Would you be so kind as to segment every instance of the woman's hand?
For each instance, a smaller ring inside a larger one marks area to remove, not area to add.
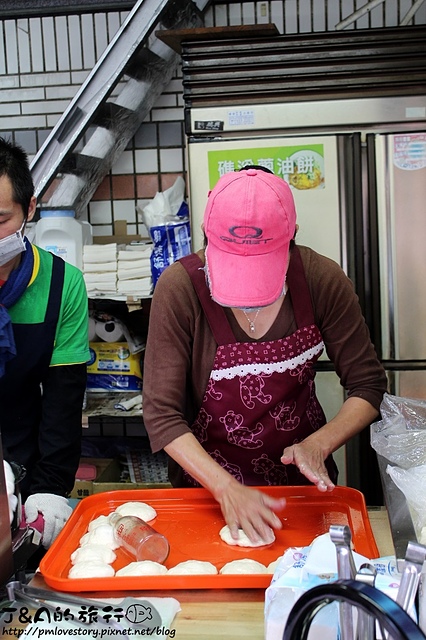
[[[280,461],[284,464],[294,464],[309,481],[316,485],[319,491],[332,491],[335,486],[330,479],[324,463],[327,457],[370,424],[378,415],[377,410],[366,400],[356,397],[350,397],[344,403],[335,417],[301,442],[285,448]]]
[[[277,499],[272,497],[261,491],[244,486],[231,477],[229,482],[223,491],[215,496],[220,505],[225,520],[230,529],[231,537],[238,539],[238,528],[242,529],[252,542],[258,542],[262,540],[269,544],[274,541],[273,529],[281,529],[282,522],[275,512],[280,511],[285,507],[286,502],[285,498]]]
[[[324,463],[324,455],[321,449],[313,444],[308,438],[301,442],[285,448],[281,460],[284,465],[291,464],[296,465],[302,474],[311,482],[317,486],[318,490],[324,492],[331,491],[336,487],[330,479]]]
[[[246,535],[255,543],[262,539],[267,544],[273,541],[272,530],[281,528],[283,524],[275,512],[284,509],[286,502],[285,498],[275,499],[263,492],[243,485],[213,459],[202,447],[191,432],[178,437],[165,447],[165,451],[183,468],[204,487],[209,490],[220,505],[224,518],[233,538],[237,540],[239,528],[243,529]]]

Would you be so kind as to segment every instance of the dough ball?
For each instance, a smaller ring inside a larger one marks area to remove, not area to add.
[[[229,545],[233,546],[250,547],[256,547],[268,545],[275,541],[275,535],[271,528],[271,539],[267,541],[261,540],[257,542],[252,542],[244,532],[242,529],[238,529],[238,539],[233,539],[231,535],[229,526],[225,525],[219,532],[221,539]]]
[[[167,572],[167,568],[163,565],[159,563],[152,561],[146,560],[144,561],[132,562],[118,570],[117,569],[116,576],[132,576],[155,575],[163,575]]]
[[[223,575],[236,574],[263,574],[268,572],[265,566],[259,562],[248,558],[243,558],[245,559],[236,560],[229,562],[222,567],[219,573]]]
[[[100,515],[100,516],[91,521],[88,526],[88,531],[90,532],[92,531],[96,528],[101,525],[106,525],[110,524],[109,520],[109,516],[104,515]]]
[[[158,515],[155,509],[146,503],[133,501],[125,503],[116,508],[116,512],[123,516],[127,515],[134,516],[138,517],[146,522],[154,519]]]
[[[111,564],[115,561],[116,555],[113,550],[103,545],[89,543],[76,549],[71,555],[71,561],[73,565],[82,562],[91,562],[89,561]]]
[[[217,568],[211,563],[206,561],[193,560],[189,560],[180,563],[169,569],[168,574],[171,575],[182,575],[205,574],[217,574],[218,572]]]
[[[116,541],[114,535],[114,530],[111,524],[101,524],[88,533],[84,534],[80,540],[80,545],[84,546],[87,544],[91,544],[102,545],[107,547],[112,550],[116,549],[120,546]]]
[[[73,565],[69,571],[68,578],[73,579],[84,578],[107,577],[112,577],[116,574],[112,566],[106,563],[98,562],[92,561],[94,562],[79,562]]]

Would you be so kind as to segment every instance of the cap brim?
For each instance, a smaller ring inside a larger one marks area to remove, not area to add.
[[[282,294],[284,289],[290,242],[283,244],[279,249],[275,249],[272,253],[252,256],[240,256],[218,249],[214,244],[209,242],[206,248],[206,259],[211,297],[220,305],[232,307],[261,307],[269,305],[276,301]]]

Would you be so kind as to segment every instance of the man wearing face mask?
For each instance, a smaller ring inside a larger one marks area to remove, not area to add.
[[[34,216],[36,205],[33,183],[25,151],[0,137],[0,427],[5,459],[25,468],[25,477],[19,482],[24,504],[24,515],[28,523],[41,522],[43,547],[49,548],[71,513],[67,497],[72,490],[80,456],[81,432],[81,414],[86,381],[86,363],[89,358],[88,339],[88,301],[82,274],[76,267],[31,244],[25,236],[25,226]]]
[[[258,166],[223,175],[209,195],[204,216],[205,249],[186,257],[165,269],[157,283],[151,305],[149,331],[144,361],[144,421],[154,452],[163,448],[170,457],[169,476],[173,486],[205,486],[215,497],[234,538],[241,527],[253,542],[272,542],[272,529],[282,527],[276,512],[284,507],[283,502],[252,488],[258,485],[315,485],[319,491],[333,491],[338,476],[332,453],[376,419],[386,384],[386,375],[376,355],[351,282],[337,263],[294,241],[297,229],[295,205],[288,183]],[[337,415],[328,422],[315,394],[315,364],[325,348],[348,395]]]

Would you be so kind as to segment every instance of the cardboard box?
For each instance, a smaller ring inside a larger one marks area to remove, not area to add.
[[[120,467],[117,461],[113,459],[91,458],[82,458],[80,463],[93,464],[96,468],[96,477],[92,480],[76,480],[72,491],[70,497],[80,499],[93,494],[97,485],[107,482],[118,481],[120,478]]]
[[[120,478],[121,470],[118,461],[114,459],[90,458],[82,458],[81,463],[93,464],[96,468],[96,478],[93,480],[76,480],[72,491],[70,497],[76,499],[81,499],[90,495],[109,491],[122,490],[145,489],[172,488],[170,483],[159,483],[149,482],[145,483],[125,482],[120,482]]]
[[[127,229],[127,221],[123,220],[116,220],[114,223],[114,235],[96,236],[92,239],[94,244],[107,244],[111,243],[124,244],[129,244],[132,242],[139,242],[143,241],[151,243],[151,239],[148,234],[144,236],[140,234],[128,234]]]
[[[99,493],[109,491],[113,491],[153,489],[157,489],[172,488],[172,486],[169,482],[165,483],[148,482],[144,483],[126,482],[104,482],[100,483],[94,483],[94,489],[93,493]],[[141,495],[141,501],[143,498]]]

